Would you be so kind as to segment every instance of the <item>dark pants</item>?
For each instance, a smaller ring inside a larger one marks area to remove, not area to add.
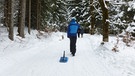
[[[70,51],[74,56],[76,52],[76,45],[77,37],[70,37]]]
[[[78,31],[78,39],[80,37],[80,33]]]

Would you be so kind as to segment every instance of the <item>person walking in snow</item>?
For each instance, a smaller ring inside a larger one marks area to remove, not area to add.
[[[78,28],[77,34],[78,32],[78,38],[80,38],[81,28]]]
[[[75,18],[72,18],[72,19],[69,24],[67,30],[67,36],[70,40],[70,51],[73,57],[74,55],[75,57],[76,50],[76,46],[77,36],[78,30],[80,27],[81,26],[77,23]]]
[[[81,35],[81,38],[83,38],[83,35],[84,31],[82,26],[81,29],[81,33],[80,31]]]

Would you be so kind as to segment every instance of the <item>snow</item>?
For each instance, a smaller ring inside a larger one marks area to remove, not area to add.
[[[128,3],[130,7],[131,8],[135,9],[135,5],[134,1],[129,1]]]
[[[132,9],[130,6],[127,10],[127,11],[131,11]]]
[[[134,23],[132,23],[130,24],[134,26],[133,27],[129,26],[127,27],[126,31],[129,32],[134,32],[135,28]]]
[[[103,2],[105,6],[106,9],[108,9],[107,4],[106,6],[105,0],[103,0]]]
[[[119,17],[123,17],[124,11],[123,11],[119,13],[118,16]]]
[[[42,37],[41,39],[38,39],[35,34],[37,34],[37,31],[35,30],[32,31],[31,35],[30,35],[25,32],[27,36],[23,39],[17,36],[14,37],[14,41],[11,41],[8,39],[6,29],[2,28],[0,28],[0,76],[135,76],[135,47],[134,43],[131,47],[126,46],[122,41],[121,38],[118,45],[119,52],[113,52],[112,49],[116,43],[116,37],[112,36],[109,37],[110,40],[103,45],[99,44],[102,42],[102,36],[100,35],[94,35],[84,34],[84,38],[78,38],[77,41],[77,51],[76,56],[72,57],[69,51],[69,40],[64,32],[59,32],[51,33],[50,36],[46,37]],[[67,63],[60,63],[59,60],[62,55],[63,51],[67,52],[66,53],[66,57],[70,58],[69,59]],[[61,35],[64,35],[64,39],[62,39]]]

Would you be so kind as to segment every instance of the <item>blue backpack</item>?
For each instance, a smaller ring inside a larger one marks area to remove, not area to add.
[[[72,36],[76,37],[77,36],[77,32],[80,27],[79,23],[78,25],[77,22],[74,20],[76,19],[72,19],[68,27],[67,33],[68,37],[72,37]]]

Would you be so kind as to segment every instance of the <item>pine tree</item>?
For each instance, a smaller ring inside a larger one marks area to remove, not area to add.
[[[105,4],[104,0],[99,0],[99,4],[100,3],[103,14],[103,40],[104,42],[108,42],[109,38],[108,35],[109,37],[109,25],[108,18],[109,20],[108,13],[108,9],[107,8],[109,7],[106,7],[106,2]]]
[[[31,0],[26,0],[26,20],[25,18],[26,23],[25,23],[28,28],[28,32],[30,35],[31,31]]]
[[[90,24],[91,22],[90,34],[93,35],[94,34],[95,24],[96,19],[95,18],[94,7],[93,3],[95,2],[92,0],[90,0],[90,11],[91,9],[90,13],[91,17],[90,21],[91,19]]]
[[[14,27],[13,20],[13,6],[14,0],[8,0],[8,7],[9,5],[8,10],[8,17],[9,19],[8,20],[9,24],[8,22],[9,30],[9,36],[8,34],[9,38],[9,39],[14,40],[13,35],[14,37],[13,32],[14,29],[12,28]]]
[[[26,0],[21,0],[20,3],[20,9],[19,22],[18,31],[18,35],[23,38],[25,37],[24,33],[25,21],[25,15],[26,7],[25,3],[26,5]]]

